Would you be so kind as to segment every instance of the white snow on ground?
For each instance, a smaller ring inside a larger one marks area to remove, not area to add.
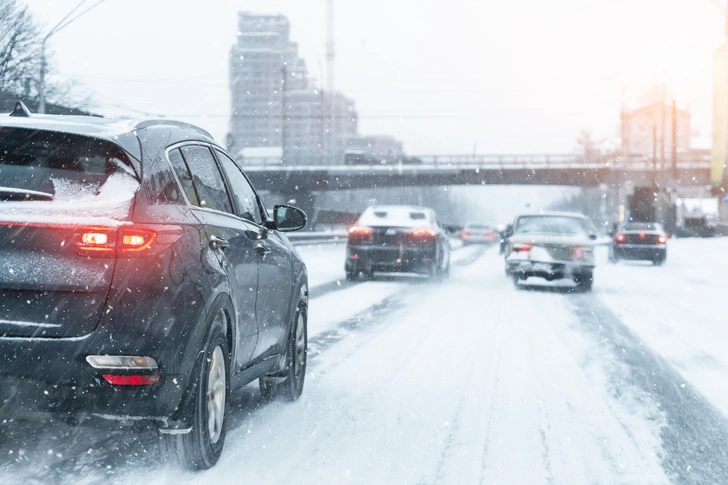
[[[309,283],[309,287],[314,287],[337,280],[342,280],[346,278],[344,267],[346,249],[346,245],[341,243],[329,244],[307,245],[296,246],[296,249],[306,264],[308,271]]]
[[[57,483],[183,483],[412,484],[426,483],[541,484],[664,484],[674,480],[675,442],[665,441],[665,434],[681,440],[675,424],[688,426],[696,422],[676,419],[663,406],[665,398],[633,383],[634,361],[625,362],[603,334],[588,330],[588,323],[574,309],[607,306],[643,343],[645,352],[660,355],[678,370],[684,380],[728,415],[728,354],[728,327],[722,317],[728,267],[728,239],[671,240],[667,264],[662,268],[640,263],[609,265],[601,253],[593,295],[573,295],[550,288],[516,290],[503,273],[503,260],[495,247],[471,264],[466,264],[482,250],[472,246],[453,252],[454,265],[450,280],[435,283],[416,277],[390,278],[354,284],[311,299],[309,324],[310,362],[303,397],[295,403],[262,403],[255,382],[233,395],[225,452],[215,469],[194,474],[158,462],[154,432],[136,442],[131,434],[46,423],[42,428],[22,427],[18,436],[29,436],[4,447],[0,438],[0,457],[0,483]],[[331,282],[343,277],[343,244],[319,248],[300,248],[314,281]],[[708,426],[725,425],[688,400],[680,405],[681,418],[700,412]],[[722,451],[702,451],[720,458]],[[661,372],[659,365],[644,372]]]
[[[442,283],[412,282],[389,312],[368,322],[366,316],[346,336],[328,348],[313,338],[312,356],[303,397],[295,404],[273,403],[249,410],[228,433],[225,452],[215,469],[194,475],[169,468],[125,475],[122,483],[146,482],[165,483],[297,483],[302,484],[337,483],[483,483],[492,484],[605,483],[636,484],[667,483],[659,461],[661,416],[653,402],[628,385],[621,388],[618,400],[605,373],[618,363],[593,340],[583,335],[564,301],[569,295],[514,290],[502,271],[503,260],[492,250],[473,265],[454,269],[451,280]],[[386,281],[354,286],[363,297],[393,283]],[[312,327],[322,318],[312,313]],[[352,304],[348,298],[341,300],[340,306]],[[320,306],[324,296],[311,303]]]
[[[726,296],[728,292],[728,238],[708,239],[673,239],[669,240],[667,261],[662,268],[639,262],[622,262],[616,265],[606,264],[604,257],[595,277],[595,292],[646,345],[673,364],[683,377],[724,413],[728,415],[728,324],[726,316]]]

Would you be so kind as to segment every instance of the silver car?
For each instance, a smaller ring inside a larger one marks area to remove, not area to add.
[[[595,228],[590,220],[581,214],[565,213],[541,213],[518,216],[514,222],[513,233],[509,238],[505,250],[506,274],[511,277],[515,285],[529,277],[540,277],[550,281],[562,279],[571,279],[581,291],[590,291],[593,283],[593,270],[595,265],[594,250],[594,241],[597,237]]]

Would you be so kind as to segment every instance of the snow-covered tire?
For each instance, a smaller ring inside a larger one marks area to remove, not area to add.
[[[219,310],[208,332],[200,361],[197,366],[193,384],[193,405],[192,430],[185,434],[163,435],[165,451],[169,458],[186,468],[194,470],[208,469],[215,465],[221,456],[226,434],[225,417],[230,391],[230,355],[224,329],[224,312]]]
[[[295,401],[300,397],[304,385],[307,362],[307,313],[305,307],[300,306],[297,310],[286,348],[286,354],[284,358],[284,367],[277,376],[267,376],[259,378],[259,385],[262,396],[266,400],[279,397],[287,401]]]
[[[579,275],[574,277],[574,281],[576,285],[577,290],[581,292],[588,292],[592,290],[593,282],[593,274],[589,273],[590,274],[585,274]]]

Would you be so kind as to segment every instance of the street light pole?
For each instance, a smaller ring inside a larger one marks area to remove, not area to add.
[[[99,0],[95,3],[73,17],[71,16],[88,0],[81,0],[62,20],[51,29],[42,40],[41,45],[41,61],[39,81],[38,91],[39,97],[39,105],[38,110],[40,114],[45,114],[46,103],[45,98],[45,79],[47,67],[46,66],[46,42],[50,37],[76,20],[106,0]]]

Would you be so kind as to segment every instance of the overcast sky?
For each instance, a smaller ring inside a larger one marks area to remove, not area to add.
[[[709,142],[713,50],[724,40],[722,12],[709,0],[336,0],[335,17],[336,56],[336,87],[354,100],[360,114],[360,131],[366,134],[391,134],[403,140],[408,153],[537,152],[570,152],[581,129],[590,130],[596,138],[615,140],[623,80],[628,103],[634,106],[650,85],[663,79],[681,106],[691,107],[698,146]],[[83,83],[94,96],[97,111],[106,114],[160,114],[200,124],[222,142],[228,129],[229,105],[227,55],[236,38],[236,13],[242,10],[266,14],[280,13],[290,17],[292,40],[298,43],[312,77],[321,78],[324,68],[325,0],[108,0],[48,40],[60,74]],[[74,7],[78,0],[27,0],[39,21],[49,29]]]

